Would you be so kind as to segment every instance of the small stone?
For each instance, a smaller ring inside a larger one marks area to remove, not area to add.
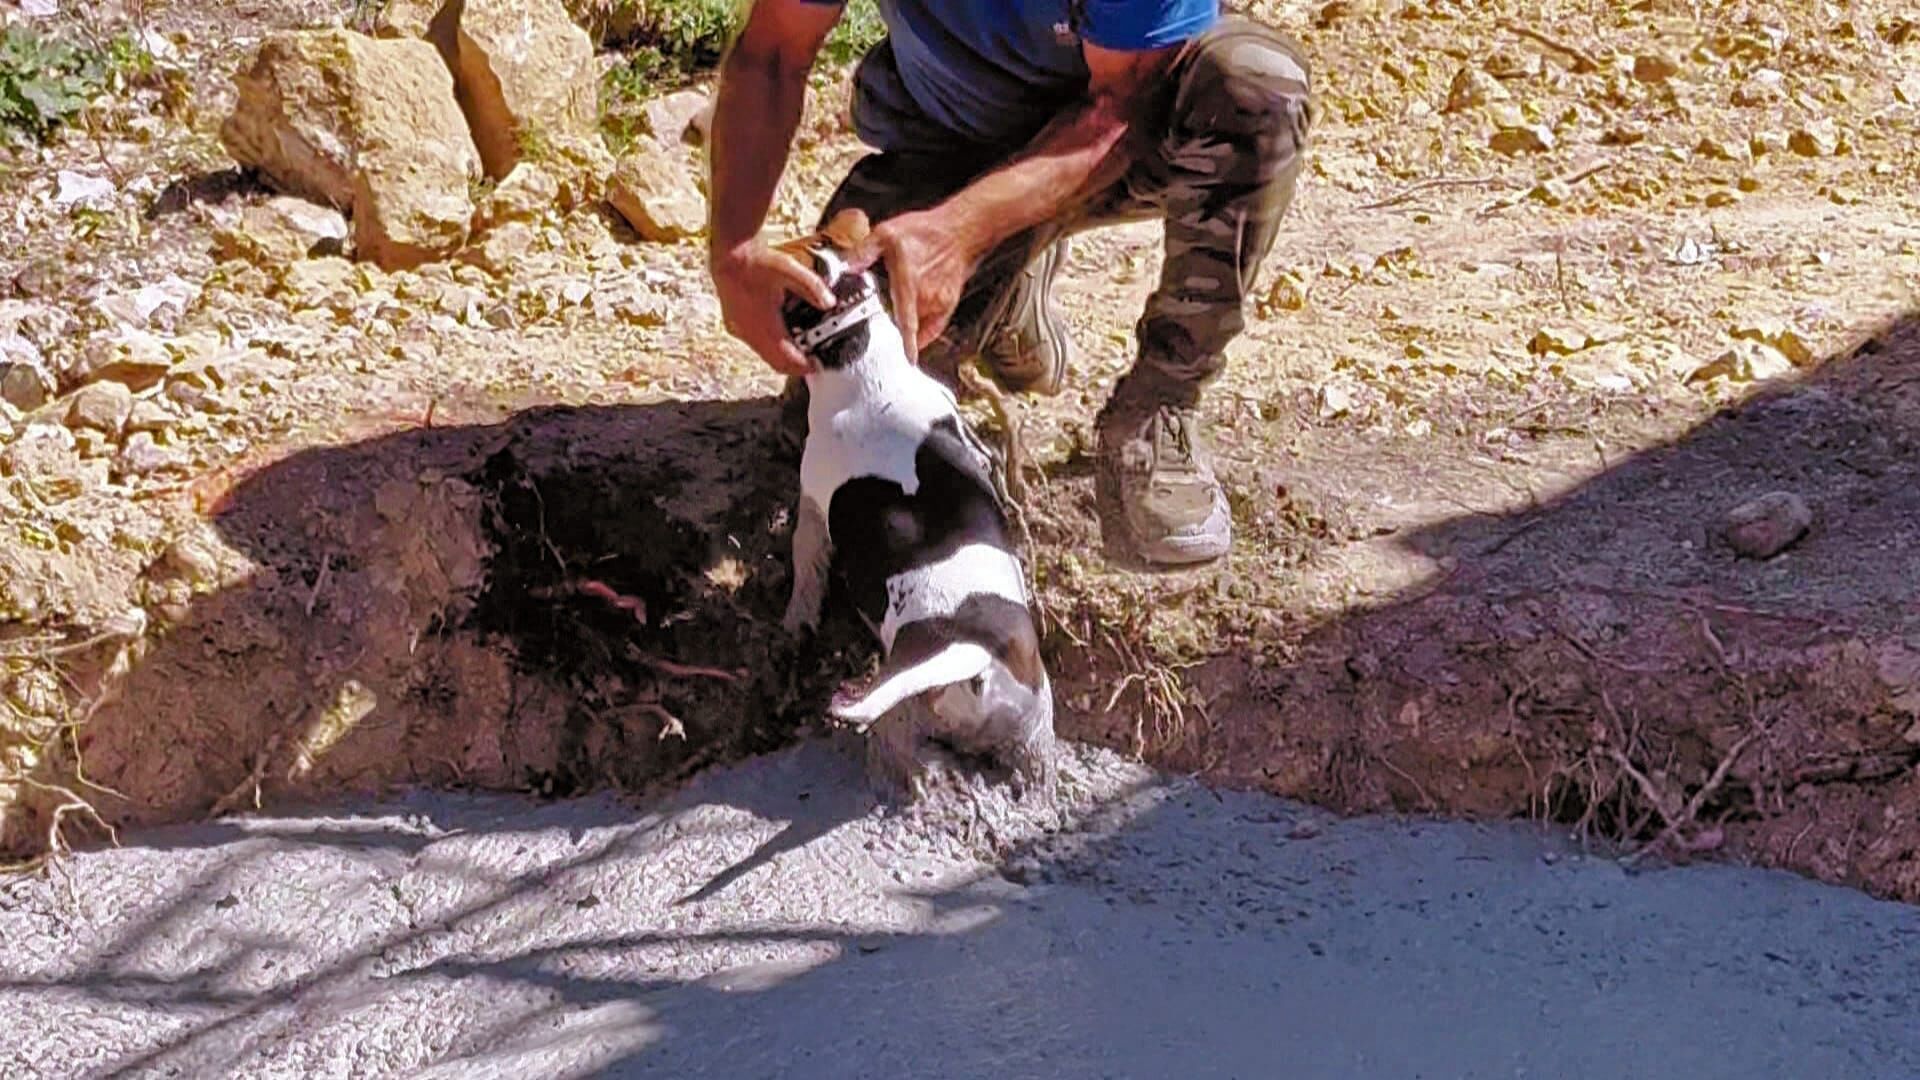
[[[356,265],[342,257],[322,257],[291,263],[280,276],[279,291],[292,307],[302,310],[326,309],[339,313],[351,312],[356,306],[361,280]]]
[[[56,385],[54,377],[42,362],[29,359],[13,359],[0,364],[0,397],[10,405],[24,411],[30,411],[44,405],[51,397]]]
[[[214,254],[220,260],[241,260],[264,266],[275,266],[317,256],[343,254],[349,233],[347,218],[336,209],[293,196],[276,196],[257,206],[245,207],[236,219],[214,232]]]
[[[482,201],[476,213],[474,224],[476,231],[483,231],[510,222],[536,221],[555,208],[559,200],[561,184],[547,167],[531,161],[520,161]]]
[[[1791,492],[1775,491],[1741,504],[1728,512],[1724,520],[1722,534],[1731,548],[1740,556],[1760,560],[1772,558],[1806,535],[1813,523],[1813,511],[1800,496]]]
[[[1511,95],[1497,79],[1483,71],[1470,67],[1463,67],[1454,76],[1450,84],[1444,111],[1454,113],[1481,107],[1490,103],[1508,101]]]
[[[1746,147],[1735,144],[1713,135],[1706,135],[1699,141],[1694,150],[1695,155],[1714,160],[1729,161],[1745,160],[1747,156]]]
[[[1528,344],[1528,352],[1537,355],[1570,355],[1587,348],[1593,340],[1585,328],[1561,324],[1545,326],[1538,330]]]
[[[1811,122],[1792,133],[1788,139],[1788,146],[1794,153],[1808,157],[1830,157],[1839,153],[1842,141],[1837,124],[1832,118],[1823,118]]]
[[[1736,340],[1731,347],[1714,360],[1696,369],[1687,376],[1686,380],[1689,384],[1721,379],[1737,382],[1751,382],[1762,381],[1790,374],[1793,370],[1793,363],[1776,348],[1758,341]]]
[[[1762,185],[1758,175],[1751,173],[1743,173],[1735,182],[1740,191],[1749,194],[1758,191]]]
[[[1814,362],[1814,353],[1806,339],[1790,324],[1778,318],[1766,317],[1746,321],[1731,327],[1729,333],[1735,339],[1761,342],[1776,349],[1797,366],[1807,366]]]
[[[1322,419],[1335,419],[1350,413],[1354,405],[1354,397],[1350,389],[1337,385],[1326,385],[1320,390],[1319,415]]]
[[[173,357],[164,343],[153,334],[143,331],[124,331],[115,337],[108,339],[97,338],[88,343],[79,366],[68,374],[89,381],[109,380],[125,385],[135,392],[144,390],[160,381],[173,365]]]
[[[1705,205],[1711,208],[1716,208],[1732,206],[1738,204],[1741,200],[1740,192],[1731,190],[1719,189],[1711,192],[1704,198]]]
[[[1920,106],[1920,72],[1910,72],[1894,83],[1893,92],[1897,101],[1910,106]]]
[[[147,476],[164,471],[185,468],[189,460],[181,450],[161,446],[151,432],[139,431],[130,435],[116,458],[116,467],[121,474],[132,476]]]
[[[62,169],[56,173],[56,190],[53,197],[53,203],[58,209],[67,210],[81,207],[99,209],[109,205],[117,189],[116,185],[111,179],[89,175],[70,170]]]
[[[524,221],[511,221],[491,229],[482,236],[479,243],[464,250],[460,260],[497,276],[507,276],[533,248],[539,234],[534,225]]]
[[[1754,133],[1749,139],[1749,149],[1752,155],[1757,158],[1770,154],[1777,154],[1787,149],[1789,139],[1785,133],[1773,130],[1765,130]]]
[[[108,380],[86,385],[72,395],[65,421],[71,427],[95,430],[110,436],[118,436],[124,428],[131,414],[134,402],[132,392],[124,385]]]
[[[142,398],[135,401],[126,423],[125,430],[132,433],[164,431],[178,422],[178,415],[157,398]]]
[[[1626,146],[1635,145],[1645,140],[1650,132],[1646,124],[1635,121],[1626,121],[1609,128],[1602,133],[1600,141],[1602,145],[1617,146]]]
[[[1551,151],[1556,145],[1555,137],[1550,129],[1541,124],[1530,124],[1525,126],[1502,127],[1489,138],[1488,146],[1496,152],[1510,156],[1528,153],[1539,153]]]
[[[374,36],[385,38],[429,38],[431,21],[446,5],[446,0],[382,0],[373,25]]]
[[[690,171],[658,144],[644,138],[634,150],[622,158],[608,182],[607,200],[644,240],[670,243],[700,234],[706,226],[706,202],[690,178]]]
[[[667,303],[660,297],[651,293],[639,292],[620,297],[613,302],[612,311],[620,321],[634,326],[653,327],[665,325],[668,321],[669,311]]]
[[[1504,49],[1489,56],[1482,66],[1486,73],[1497,79],[1507,80],[1529,78],[1540,74],[1544,63],[1537,54],[1516,48]]]
[[[1297,272],[1289,269],[1277,273],[1265,296],[1267,308],[1274,310],[1297,311],[1305,309],[1308,294],[1305,281]]]
[[[663,144],[671,145],[685,143],[698,146],[704,144],[710,125],[713,105],[711,97],[705,91],[688,89],[652,98],[642,105],[647,132]]]
[[[1572,188],[1566,181],[1559,178],[1549,178],[1530,189],[1526,195],[1529,199],[1551,207],[1560,207],[1572,199]]]
[[[1785,98],[1785,84],[1784,75],[1778,71],[1770,69],[1761,69],[1756,71],[1732,91],[1731,100],[1734,105],[1749,108],[1769,107]]]
[[[1680,69],[1678,62],[1670,57],[1659,53],[1645,53],[1634,57],[1632,75],[1637,81],[1645,83],[1661,83],[1677,75]]]

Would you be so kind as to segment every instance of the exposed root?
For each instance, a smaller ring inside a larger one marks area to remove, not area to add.
[[[231,811],[250,796],[253,810],[259,810],[262,806],[263,782],[284,739],[286,728],[273,732],[257,757],[247,777],[212,805],[205,816],[209,820],[220,818]],[[299,721],[301,714],[296,714],[289,726]]]

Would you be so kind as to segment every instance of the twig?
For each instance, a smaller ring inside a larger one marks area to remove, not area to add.
[[[312,588],[304,606],[304,615],[311,617],[316,607],[319,598],[329,578],[332,560],[331,555],[325,555],[323,559]]]
[[[272,733],[257,757],[247,777],[212,805],[205,818],[210,821],[220,818],[235,808],[250,792],[254,809],[259,810],[262,804],[262,784],[285,735],[285,728]],[[300,712],[295,714],[289,727],[298,723],[305,711],[304,707]]]
[[[1483,187],[1499,183],[1499,177],[1478,177],[1474,178],[1435,178],[1417,182],[1384,199],[1358,206],[1355,210],[1364,211],[1384,209],[1403,203],[1427,191],[1446,188]]]
[[[1518,24],[1510,20],[1501,20],[1498,25],[1504,30],[1542,45],[1571,59],[1575,73],[1584,74],[1601,71],[1601,64],[1590,55],[1576,47],[1560,41],[1544,33]]]

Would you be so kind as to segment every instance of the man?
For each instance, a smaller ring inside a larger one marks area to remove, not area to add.
[[[1202,388],[1220,369],[1227,345],[1244,328],[1243,301],[1292,196],[1309,125],[1309,75],[1298,47],[1270,29],[1218,15],[1217,0],[879,0],[888,36],[863,59],[855,76],[855,130],[874,151],[854,165],[821,217],[858,207],[876,224],[854,265],[883,264],[896,319],[917,359],[942,375],[977,355],[1008,391],[1054,394],[1063,386],[1070,348],[1050,295],[1069,234],[1102,223],[1160,217],[1167,226],[1163,276],[1136,326],[1138,352],[1095,422],[1101,491],[1120,511],[1128,542],[1148,562],[1178,566],[1216,559],[1231,546],[1228,507],[1201,441],[1196,410]],[[807,361],[785,336],[779,307],[788,291],[826,307],[833,298],[805,265],[758,240],[802,112],[807,74],[841,10],[840,0],[757,0],[723,67],[711,131],[711,267],[727,328],[780,372],[803,375]]]

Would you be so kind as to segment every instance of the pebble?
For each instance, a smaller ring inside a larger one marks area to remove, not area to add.
[[[83,387],[72,396],[65,420],[70,427],[95,430],[111,436],[118,436],[125,427],[134,406],[133,394],[125,385],[111,381],[100,381]]]
[[[1772,558],[1806,535],[1813,523],[1813,511],[1799,495],[1777,490],[1741,504],[1725,514],[1723,534],[1730,547],[1740,556],[1760,560]]]

